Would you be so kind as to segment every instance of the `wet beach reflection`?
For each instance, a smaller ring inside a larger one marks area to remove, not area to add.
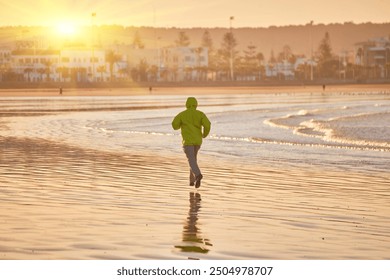
[[[183,227],[182,240],[182,245],[174,246],[183,252],[190,253],[195,253],[206,254],[211,250],[209,249],[212,245],[209,239],[202,237],[202,233],[198,221],[198,215],[201,208],[201,197],[200,193],[196,192],[190,192],[190,198],[189,196],[190,206],[188,216],[185,222]]]

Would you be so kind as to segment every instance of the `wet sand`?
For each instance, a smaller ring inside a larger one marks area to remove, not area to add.
[[[9,111],[0,111],[0,259],[374,259],[390,259],[390,176],[388,172],[340,169],[317,165],[309,169],[282,163],[270,166],[266,162],[252,165],[243,161],[228,160],[200,152],[199,161],[204,177],[201,188],[196,190],[188,185],[188,165],[179,145],[177,153],[155,152],[133,149],[116,152],[88,149],[63,143],[34,138],[2,137],[1,131],[7,130],[7,117],[17,114],[21,122],[32,115],[49,113],[35,108],[26,110],[32,104],[27,104],[21,109],[17,107]],[[317,87],[309,87],[304,91],[300,88],[256,88],[253,93],[284,93],[322,91]],[[0,96],[13,97],[58,95],[56,91],[1,91]],[[340,87],[332,91],[351,93],[378,91],[389,92],[388,87],[379,85],[372,87]],[[153,94],[185,94],[198,93],[196,88],[176,89],[156,89]],[[200,94],[239,93],[243,89],[203,88]],[[64,90],[65,95],[107,95],[107,90],[75,91]],[[113,90],[110,94],[127,95],[127,90]],[[150,94],[146,89],[133,94]]]
[[[250,92],[255,94],[284,93],[327,93],[336,92],[340,93],[353,94],[357,92],[365,93],[369,93],[374,91],[379,92],[390,93],[390,88],[389,84],[353,84],[349,85],[327,85],[324,91],[321,85],[284,86],[226,87],[167,87],[154,87],[150,93],[149,87],[113,88],[89,88],[91,89],[64,88],[62,95],[60,95],[58,88],[46,89],[0,89],[0,97],[24,97],[55,96],[121,96],[144,95],[191,95],[214,94],[239,94],[245,92]]]
[[[8,138],[0,137],[0,222],[0,259],[390,259],[390,200],[389,189],[390,175],[386,173],[359,173],[323,169],[316,167],[310,170],[283,166],[278,167],[239,165],[201,154],[199,161],[205,177],[200,189],[196,191],[187,185],[187,164],[183,156],[159,154],[155,155],[142,151],[128,151],[122,154],[83,149],[42,140]]]

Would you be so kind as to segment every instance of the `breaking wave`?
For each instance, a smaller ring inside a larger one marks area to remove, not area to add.
[[[319,139],[323,142],[322,145],[329,145],[334,147],[382,150],[390,150],[390,112],[387,107],[375,105],[371,108],[361,107],[356,107],[352,108],[347,106],[322,110],[300,110],[294,114],[289,114],[281,117],[264,120],[264,124],[274,127],[289,130],[292,134]],[[361,112],[362,110],[373,109],[377,110],[380,108],[379,112]]]

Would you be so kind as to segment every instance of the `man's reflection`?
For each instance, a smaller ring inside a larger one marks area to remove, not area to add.
[[[208,239],[202,238],[200,229],[197,224],[198,218],[198,213],[201,207],[201,195],[198,193],[191,192],[189,202],[190,200],[190,207],[186,221],[184,225],[183,230],[182,240],[185,245],[175,246],[175,248],[180,248],[182,252],[193,252],[205,254],[209,252],[208,247],[212,246]]]

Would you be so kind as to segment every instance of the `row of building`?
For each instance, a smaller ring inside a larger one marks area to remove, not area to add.
[[[101,49],[87,48],[71,48],[59,50],[45,50],[32,48],[12,50],[4,49],[0,49],[0,81],[8,80],[34,82],[68,82],[72,81],[79,82],[104,82],[132,79],[141,79],[144,74],[148,75],[146,79],[154,79],[157,81],[181,81],[187,78],[193,78],[196,74],[197,69],[208,67],[208,52],[207,48],[200,48],[180,47],[153,49],[138,49],[131,47],[127,47],[121,46],[110,56],[107,51]]]
[[[386,37],[376,38],[367,41],[356,43],[353,49],[340,52],[335,59],[337,60],[334,76],[340,79],[390,79],[390,36]],[[293,64],[286,61],[265,65],[266,77],[277,77],[282,75],[284,78],[292,80],[297,79],[299,74],[303,75],[305,80],[313,79],[313,71],[315,71],[318,65],[317,61],[314,59],[308,59],[304,57],[299,57]]]
[[[73,48],[58,50],[37,49],[35,44],[16,44],[30,47],[18,48],[16,50],[0,49],[0,81],[49,82],[105,82],[131,79],[137,81],[164,81],[173,82],[217,79],[224,76],[218,74],[219,69],[214,69],[212,74],[209,68],[209,54],[207,48],[180,47],[169,47],[154,49],[141,49],[130,46],[116,46],[115,52],[110,51],[110,56],[107,51],[97,48]],[[338,56],[339,61],[338,76],[346,78],[346,65],[354,65],[361,68],[366,78],[390,78],[390,37],[374,39],[356,44],[353,51],[343,52]],[[313,70],[317,65],[316,60],[300,57],[293,63],[287,61],[259,64],[258,72],[247,77],[237,74],[234,79],[260,79],[276,77],[292,80],[297,79],[301,70],[301,78],[306,80],[313,79]],[[229,75],[225,75],[224,79],[229,79]]]

